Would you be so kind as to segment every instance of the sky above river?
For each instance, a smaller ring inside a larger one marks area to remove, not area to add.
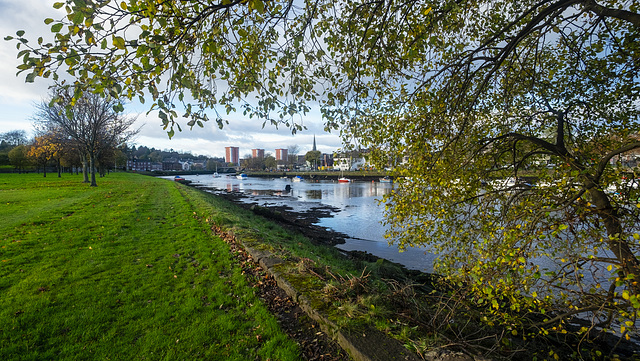
[[[275,155],[275,149],[298,144],[301,155],[312,149],[313,139],[315,134],[318,150],[330,154],[342,146],[338,135],[324,132],[322,119],[318,109],[313,110],[301,121],[308,129],[293,136],[288,128],[277,129],[268,125],[262,128],[263,120],[247,118],[240,113],[233,113],[228,116],[229,125],[220,131],[215,123],[207,123],[204,128],[194,127],[192,131],[186,126],[170,140],[162,126],[156,112],[147,113],[147,107],[132,103],[125,106],[125,113],[133,117],[137,117],[136,128],[140,128],[140,132],[134,142],[138,146],[142,145],[159,149],[187,151],[195,155],[218,156],[222,157],[226,146],[240,146],[240,157],[251,154],[251,149],[260,148]],[[50,33],[50,26],[44,24],[43,19],[48,18],[60,19],[64,14],[64,10],[55,10],[52,6],[55,1],[47,0],[0,0],[0,133],[12,130],[23,129],[32,137],[32,121],[36,105],[47,97],[48,89],[52,82],[45,79],[38,79],[33,83],[25,83],[25,73],[16,77],[17,67],[22,61],[16,58],[18,52],[15,41],[2,40],[7,36],[15,36],[16,31],[24,29],[26,38],[34,43],[40,35],[46,40]],[[187,123],[183,119],[181,124]]]

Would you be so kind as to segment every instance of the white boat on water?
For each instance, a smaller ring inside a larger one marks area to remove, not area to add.
[[[218,172],[214,172],[216,173],[213,173],[213,177],[216,178],[220,178],[221,176]]]
[[[243,173],[242,173],[238,175],[236,175],[236,177],[237,179],[242,180],[246,179],[248,178],[247,174]]]
[[[300,176],[296,176],[292,178],[292,182],[299,182],[303,181],[303,178]]]

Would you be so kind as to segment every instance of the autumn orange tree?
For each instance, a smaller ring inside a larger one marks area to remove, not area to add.
[[[55,133],[49,133],[35,137],[33,142],[30,146],[27,155],[32,161],[43,169],[43,176],[46,177],[46,168],[50,161],[57,158],[61,150],[61,145],[57,140]]]
[[[29,83],[39,76],[55,78],[60,86],[74,88],[72,103],[88,91],[108,96],[151,101],[170,137],[183,118],[192,127],[212,118],[223,127],[226,113],[238,110],[263,122],[303,130],[303,117],[313,103],[321,106],[327,127],[370,149],[380,168],[391,159],[406,159],[392,164],[398,183],[388,199],[386,218],[390,240],[404,247],[424,245],[440,256],[435,269],[469,292],[467,297],[486,312],[487,323],[502,322],[516,335],[562,332],[570,323],[586,337],[596,330],[615,333],[625,338],[637,335],[636,321],[640,307],[640,249],[637,169],[623,168],[615,159],[638,148],[640,82],[639,7],[638,0],[396,1],[321,0],[295,1],[227,0],[198,2],[137,0],[104,2],[74,0],[54,4],[67,13],[62,19],[46,19],[56,40],[29,42],[23,30],[16,33],[21,70]]]

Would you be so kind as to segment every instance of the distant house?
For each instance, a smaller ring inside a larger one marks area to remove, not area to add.
[[[342,171],[347,171],[358,170],[372,167],[367,158],[368,150],[364,148],[363,150],[353,151],[348,152],[336,153],[333,157],[333,168]]]
[[[334,161],[333,154],[329,154],[323,153],[321,157],[321,166],[324,167],[331,167],[334,165]]]
[[[127,162],[127,169],[130,171],[151,171],[152,167],[152,162],[147,161],[129,160]]]
[[[162,164],[162,170],[165,171],[181,171],[182,169],[182,165],[176,160],[168,160],[170,161],[165,160]]]
[[[127,169],[130,171],[163,171],[163,164],[159,162],[142,161],[134,160],[127,160]]]

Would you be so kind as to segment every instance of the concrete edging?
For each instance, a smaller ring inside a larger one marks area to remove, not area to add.
[[[481,357],[472,357],[463,353],[444,350],[433,350],[419,356],[406,349],[400,342],[375,329],[370,328],[361,333],[351,333],[344,331],[320,312],[311,306],[310,300],[302,294],[273,267],[286,262],[267,251],[255,249],[235,236],[232,231],[227,232],[215,225],[211,228],[217,235],[225,239],[235,241],[264,269],[274,277],[278,286],[293,299],[310,318],[317,322],[322,331],[337,342],[350,356],[354,361],[415,361],[423,360],[432,361],[489,361]]]
[[[274,270],[273,266],[285,263],[281,259],[274,257],[268,252],[254,249],[240,240],[236,239],[253,259],[270,274],[274,277],[278,286],[286,292],[301,308],[310,318],[317,322],[322,331],[338,342],[341,347],[356,361],[389,361],[393,360],[418,361],[418,357],[405,348],[399,341],[388,337],[378,330],[370,329],[361,334],[347,333],[342,331],[338,326],[317,310],[312,307],[310,301],[302,294],[287,280],[278,272]]]

